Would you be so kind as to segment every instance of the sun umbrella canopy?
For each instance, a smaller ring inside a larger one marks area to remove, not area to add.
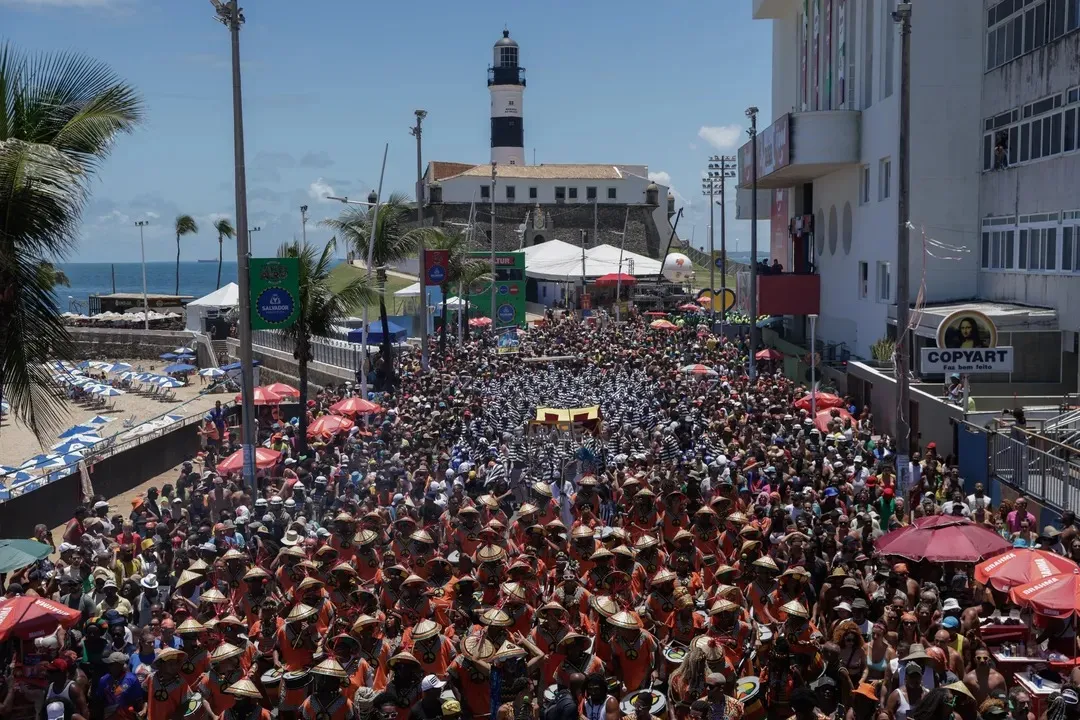
[[[937,563],[948,562],[978,562],[1011,549],[1011,544],[996,533],[967,519],[941,515],[935,515],[916,519],[914,524],[886,534],[875,541],[875,548],[881,555],[892,555],[915,561],[926,560]]]
[[[255,449],[256,453],[255,462],[256,467],[260,469],[267,469],[276,465],[281,455],[280,451],[276,451],[269,448],[259,447]],[[243,468],[243,450],[241,449],[233,453],[220,463],[216,467],[217,472],[221,474],[232,472],[241,472]]]
[[[58,435],[58,439],[67,439],[79,435],[94,434],[98,432],[98,428],[94,426],[93,421],[91,421],[85,424],[79,424],[68,429]]]
[[[699,305],[691,303],[686,303],[679,306],[678,309],[684,312],[702,312],[702,307]]]
[[[381,412],[383,408],[379,405],[358,397],[350,397],[336,403],[330,407],[331,412],[341,415],[351,416],[373,414]]]
[[[1080,570],[1075,562],[1058,554],[1046,551],[1022,548],[1015,548],[975,566],[975,579],[982,584],[990,584],[995,588],[1003,592],[1013,587],[1041,581],[1058,574],[1070,574]]]
[[[815,426],[823,433],[829,432],[828,424],[834,420],[838,420],[842,423],[846,421],[854,422],[854,418],[846,409],[840,408],[829,408],[831,409],[819,410],[814,420]]]
[[[703,376],[714,377],[719,374],[714,370],[705,365],[699,363],[684,366],[680,370],[682,373]]]
[[[816,395],[816,406],[818,410],[833,408],[844,408],[845,404],[844,400],[835,394],[824,392],[818,392]],[[814,393],[809,393],[797,399],[794,403],[795,408],[809,411],[812,409],[811,404],[811,398]]]
[[[654,329],[671,330],[676,330],[677,326],[669,321],[661,319],[660,320],[656,320],[650,323],[650,327]]]
[[[195,366],[185,363],[178,363],[167,366],[163,369],[163,373],[169,374],[187,372],[193,371],[197,369]]]
[[[218,368],[208,368],[199,371],[198,374],[203,377],[207,377],[214,378],[224,376],[226,373],[222,370]]]
[[[196,353],[192,349],[185,347],[178,347],[171,351],[178,356],[189,355],[193,355]]]
[[[51,546],[30,539],[0,539],[0,573],[7,573],[22,568],[46,557],[52,552]]]
[[[623,286],[631,286],[636,284],[637,280],[635,276],[625,273],[609,273],[596,278],[595,285],[602,287],[609,286],[616,287],[621,284]]]
[[[23,482],[32,479],[33,476],[28,472],[24,470],[19,470],[15,468],[6,466],[0,467],[0,484],[12,482]]]
[[[1072,572],[1057,574],[1012,588],[1009,593],[1010,600],[1017,605],[1030,608],[1039,614],[1057,617],[1067,617],[1080,611],[1080,569]]]
[[[100,385],[91,391],[100,397],[114,397],[124,395],[126,392],[109,386]]]
[[[0,603],[0,642],[15,636],[28,639],[31,635],[39,636],[51,633],[59,626],[69,628],[76,624],[81,616],[80,612],[45,598],[21,595]]]
[[[783,354],[772,348],[767,348],[757,352],[755,355],[755,359],[765,361],[777,361],[783,359]]]
[[[176,354],[172,352],[167,352],[160,355],[159,354],[159,358],[165,360],[174,360],[178,358]]]
[[[183,386],[183,382],[177,379],[166,377],[155,377],[150,378],[150,381],[159,386],[165,388],[177,388]]]
[[[323,415],[318,418],[309,426],[307,431],[309,438],[321,436],[329,436],[348,431],[356,424],[351,420],[343,415]]]
[[[279,382],[265,386],[266,389],[284,398],[289,397],[298,398],[300,395],[300,391],[296,388],[284,383]]]
[[[87,425],[97,426],[99,427],[114,421],[116,419],[104,416],[98,415],[86,422]]]
[[[272,405],[281,403],[281,396],[274,392],[263,386],[256,386],[253,392],[253,403],[256,405]],[[242,393],[238,393],[235,397],[235,401],[238,405],[242,403]]]
[[[485,327],[491,325],[492,321],[490,317],[477,317],[469,320],[469,327]]]

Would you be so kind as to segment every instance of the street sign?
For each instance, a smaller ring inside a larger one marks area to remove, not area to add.
[[[1005,373],[1013,371],[1014,363],[1013,347],[997,347],[993,348],[952,349],[948,348],[923,348],[921,352],[921,362],[920,369],[922,374],[977,373]]]
[[[300,312],[300,271],[298,258],[251,258],[249,262],[249,275],[251,315],[251,329],[282,329],[290,327],[295,323]]]
[[[435,250],[427,249],[425,252],[426,277],[428,286],[435,286],[443,284],[447,280],[449,269],[449,250]]]

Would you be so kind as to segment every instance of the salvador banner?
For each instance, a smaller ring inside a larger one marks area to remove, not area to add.
[[[300,270],[298,258],[251,258],[249,262],[249,297],[251,309],[251,329],[282,329],[290,327],[296,322],[300,312]]]

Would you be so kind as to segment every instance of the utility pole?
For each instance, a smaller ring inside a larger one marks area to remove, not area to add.
[[[713,155],[709,159],[706,174],[702,181],[702,195],[709,195],[710,209],[709,242],[710,270],[710,291],[712,298],[710,313],[711,322],[715,322],[716,303],[714,271],[716,267],[714,244],[715,226],[714,207],[717,202],[714,197],[718,190],[721,209],[721,327],[726,322],[726,228],[724,203],[726,179],[735,176],[734,164],[736,160],[734,156]]]
[[[211,0],[216,10],[218,20],[229,28],[231,37],[231,62],[234,135],[234,176],[237,228],[236,232],[239,294],[239,348],[241,372],[243,473],[245,483],[256,497],[258,490],[255,479],[255,454],[257,438],[255,428],[254,390],[249,267],[250,243],[246,198],[246,176],[243,125],[239,32],[245,18],[237,0]]]
[[[302,220],[302,240],[304,245],[306,246],[306,232],[307,214],[308,206],[303,204],[300,208]]]
[[[621,322],[621,295],[623,258],[625,246],[625,241],[628,227],[629,205],[625,213],[623,230],[621,234],[620,250],[617,276],[616,309],[616,323]]]
[[[144,331],[149,331],[148,320],[149,311],[148,304],[147,286],[145,260],[144,233],[144,227],[150,223],[146,220],[136,221],[135,224],[139,228],[140,236],[140,244],[142,267],[143,295],[144,305]]]
[[[496,222],[495,211],[495,201],[497,178],[497,163],[492,161],[491,180],[490,205],[491,216],[490,221],[491,245],[490,257],[491,269],[491,286],[490,295],[492,326],[493,330],[497,328],[496,295],[496,281],[497,277],[495,243],[495,226]]]
[[[746,115],[750,118],[751,126],[749,133],[751,141],[751,161],[752,183],[751,213],[752,217],[751,228],[750,311],[751,318],[750,331],[749,373],[750,379],[755,379],[757,374],[755,354],[759,343],[759,330],[757,326],[758,307],[757,264],[757,187],[758,180],[757,153],[757,115],[759,111],[755,105],[746,110]]]
[[[584,300],[586,292],[587,283],[586,268],[586,252],[585,248],[586,242],[586,234],[585,230],[580,230],[581,260],[581,279],[582,283],[581,296],[579,303],[583,312],[585,309],[584,304]]]
[[[910,424],[910,393],[908,368],[910,355],[909,308],[909,193],[910,173],[909,163],[910,141],[910,64],[911,2],[898,3],[893,16],[894,22],[900,23],[901,45],[900,131],[898,154],[898,177],[897,276],[896,305],[897,339],[895,349],[897,400],[895,431],[898,481],[901,487],[907,488],[909,477],[908,461],[911,449]]]
[[[421,240],[418,259],[420,286],[419,321],[421,336],[421,367],[423,372],[427,372],[429,368],[428,323],[428,304],[425,243]],[[422,136],[422,121],[427,115],[427,111],[420,109],[413,111],[417,122],[410,132],[416,139],[417,163],[416,197],[417,203],[417,220],[419,228],[423,228],[424,221],[423,212]]]

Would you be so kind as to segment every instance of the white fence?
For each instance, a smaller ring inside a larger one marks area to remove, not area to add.
[[[311,342],[312,360],[334,367],[347,369],[353,371],[361,367],[363,355],[360,344],[334,339],[319,337],[314,337]],[[253,345],[290,354],[294,353],[295,349],[293,341],[280,333],[270,330],[257,330],[252,333]]]

